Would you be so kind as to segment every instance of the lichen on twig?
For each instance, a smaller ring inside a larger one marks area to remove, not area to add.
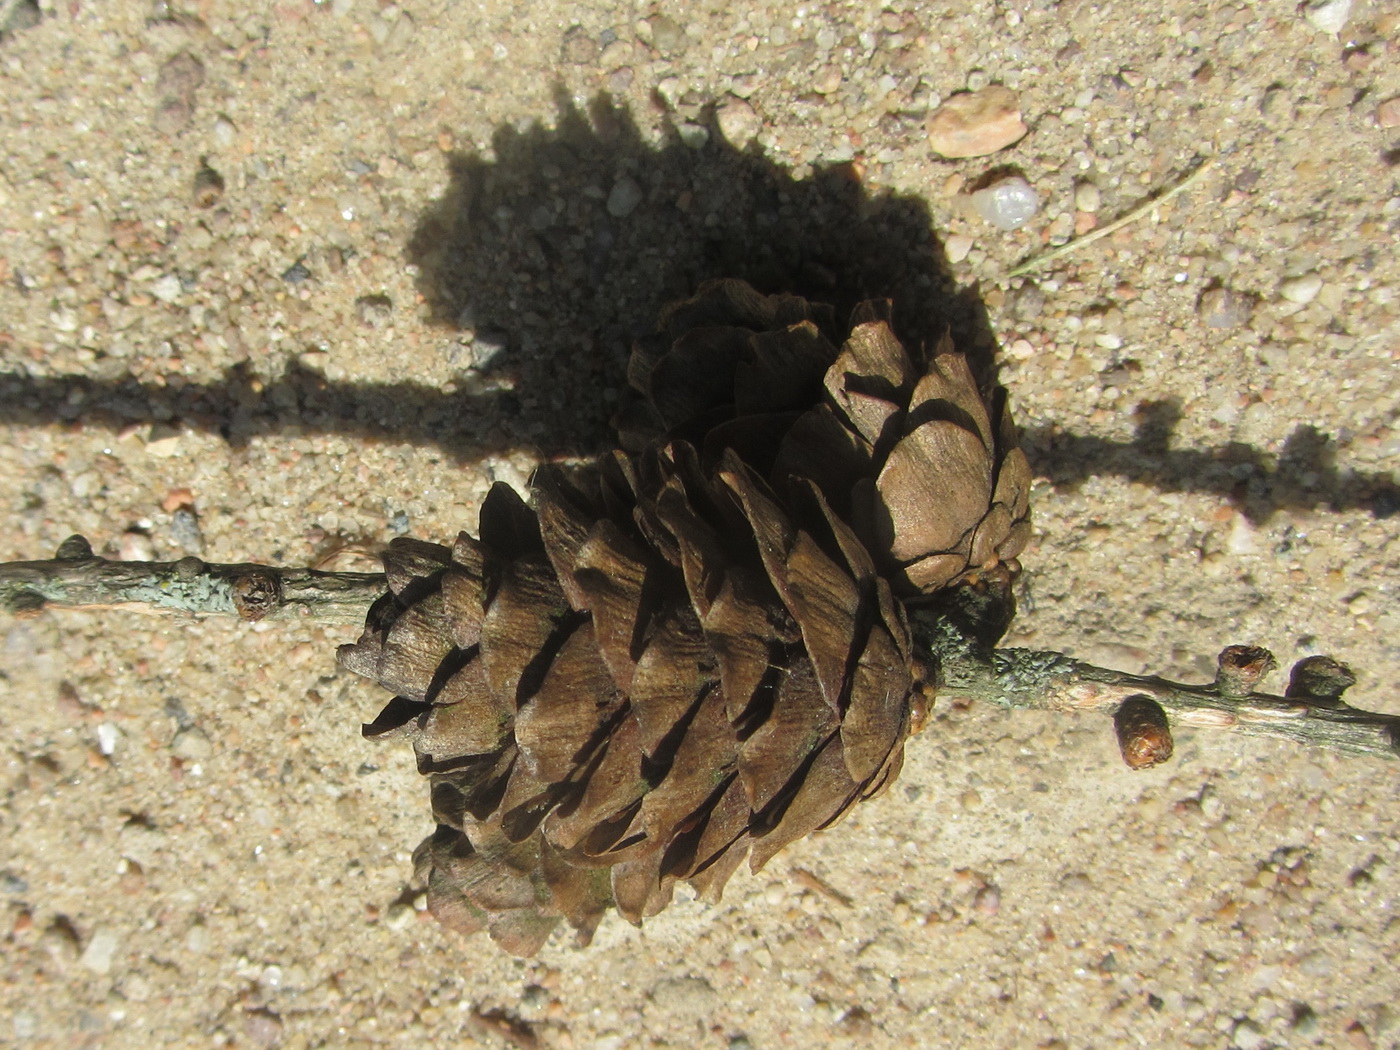
[[[385,590],[384,574],[331,572],[250,564],[211,564],[190,556],[173,562],[126,562],[97,557],[85,537],[72,536],[62,544],[53,560],[0,564],[0,608],[16,615],[32,615],[47,607],[116,607],[197,615],[235,615],[250,622],[265,619],[351,624],[361,622],[370,603]]]

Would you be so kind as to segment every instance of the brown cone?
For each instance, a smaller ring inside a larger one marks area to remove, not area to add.
[[[434,915],[464,933],[484,929],[508,952],[532,955],[563,917],[585,944],[610,905],[634,923],[666,907],[678,879],[712,901],[745,858],[755,871],[787,843],[838,821],[853,804],[877,794],[896,777],[924,683],[904,607],[1016,555],[1026,541],[1029,471],[1001,397],[985,398],[947,339],[928,360],[910,358],[878,305],[862,306],[843,345],[832,343],[830,311],[792,297],[762,297],[740,282],[713,282],[663,317],[664,337],[638,348],[630,377],[640,396],[618,422],[624,447],[586,472],[543,466],[533,482],[533,509],[501,484],[484,501],[477,540],[463,532],[452,547],[397,539],[384,557],[390,591],[373,606],[361,641],[340,649],[340,662],[397,694],[365,734],[409,736],[428,778],[438,829],[415,854]]]

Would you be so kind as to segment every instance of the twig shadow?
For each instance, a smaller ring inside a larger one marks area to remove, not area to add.
[[[300,367],[269,379],[235,367],[214,383],[160,386],[71,375],[42,378],[0,372],[0,421],[16,427],[66,423],[176,423],[221,434],[233,445],[290,430],[435,446],[463,462],[522,446],[549,457],[590,455],[611,445],[609,397],[622,389],[631,341],[650,330],[661,304],[686,295],[708,277],[739,276],[765,291],[792,291],[835,304],[839,316],[867,297],[894,300],[896,326],[907,341],[929,343],[950,326],[986,382],[994,380],[994,335],[976,288],[958,288],[923,199],[865,187],[852,164],[823,167],[800,179],[753,152],[738,152],[713,133],[704,143],[673,132],[649,142],[629,113],[601,95],[584,112],[561,94],[554,125],[502,126],[484,154],[451,154],[448,190],[425,208],[405,248],[432,319],[455,333],[471,366],[453,394],[407,378],[395,383],[335,382]],[[1391,477],[1342,471],[1327,436],[1301,426],[1276,460],[1241,444],[1197,451],[1171,447],[1179,408],[1145,405],[1136,437],[1125,443],[1038,426],[1023,438],[1034,468],[1060,486],[1107,473],[1132,478],[1166,491],[1214,492],[1233,500],[1259,521],[1281,507],[1323,505],[1388,515],[1400,510],[1400,493]]]

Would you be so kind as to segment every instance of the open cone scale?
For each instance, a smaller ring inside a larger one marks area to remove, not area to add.
[[[586,944],[609,906],[635,923],[667,906],[678,880],[712,901],[744,861],[757,870],[786,844],[838,821],[854,804],[879,794],[899,773],[905,740],[920,722],[933,686],[907,611],[989,574],[1004,582],[1027,538],[1030,473],[1000,389],[980,390],[966,359],[947,339],[927,353],[899,343],[885,304],[863,303],[840,338],[829,309],[792,296],[762,296],[741,282],[721,280],[665,311],[658,335],[636,347],[629,376],[637,395],[618,418],[621,449],[588,468],[542,467],[534,479],[531,506],[501,484],[482,506],[477,538],[463,532],[453,546],[395,540],[384,557],[390,591],[373,606],[362,639],[340,651],[341,663],[396,693],[366,735],[408,735],[429,780],[437,829],[414,855],[435,917],[464,933],[484,929],[508,952],[532,955],[563,918]]]

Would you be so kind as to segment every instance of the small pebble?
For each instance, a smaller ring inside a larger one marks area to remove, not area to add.
[[[149,561],[155,560],[155,549],[150,537],[143,533],[133,530],[123,534],[118,544],[118,560],[130,562]]]
[[[687,147],[693,150],[700,150],[709,142],[709,130],[702,125],[686,122],[677,126],[676,130],[678,138]]]
[[[178,731],[173,738],[170,747],[175,756],[188,761],[205,761],[213,754],[213,746],[207,734],[197,727],[190,727]]]
[[[1282,87],[1272,87],[1265,91],[1260,99],[1259,108],[1262,115],[1271,120],[1278,120],[1286,117],[1290,114],[1289,93]]]
[[[596,60],[600,52],[600,47],[597,41],[592,38],[582,25],[574,25],[565,32],[561,45],[561,59],[566,63],[574,65],[589,65]]]
[[[216,171],[205,164],[196,173],[193,183],[193,200],[196,206],[203,209],[210,208],[219,201],[225,191],[225,184],[221,175]]]
[[[738,98],[731,98],[720,107],[716,114],[716,120],[721,136],[738,151],[746,151],[757,137],[762,125],[759,116],[748,102]]]
[[[107,722],[103,722],[97,728],[98,747],[101,753],[106,756],[111,756],[115,751],[121,734],[114,724]]]
[[[277,1014],[265,1008],[248,1011],[244,1018],[244,1031],[253,1044],[266,1050],[270,1050],[281,1045],[283,1041],[283,1023]]]
[[[1308,1004],[1298,1004],[1294,1008],[1290,1026],[1292,1030],[1305,1037],[1315,1036],[1319,1029],[1318,1019],[1314,1010]]]
[[[1377,122],[1381,128],[1389,129],[1400,127],[1400,95],[1381,102],[1377,107],[1375,117]]]
[[[962,234],[955,234],[945,238],[944,247],[948,260],[952,263],[959,263],[967,257],[975,243],[972,237]]]
[[[392,317],[393,306],[392,301],[387,295],[369,295],[358,298],[355,303],[356,311],[360,321],[367,327],[382,328],[388,325]]]
[[[833,63],[822,68],[817,74],[812,84],[812,89],[818,94],[824,96],[832,95],[839,90],[843,81],[843,74],[840,66]]]
[[[974,897],[973,908],[983,914],[990,916],[999,913],[1001,901],[1000,889],[994,885],[988,885],[978,890]]]
[[[1048,301],[1045,292],[1036,284],[1028,283],[1017,289],[1013,290],[1008,297],[1008,307],[1014,317],[1024,321],[1033,320],[1041,315]]]
[[[390,49],[400,49],[409,42],[414,34],[415,26],[412,17],[395,4],[388,4],[367,20],[366,27],[375,42]]]
[[[1310,0],[1303,8],[1303,15],[1307,22],[1320,32],[1335,35],[1340,33],[1349,18],[1354,0]]]
[[[1307,274],[1284,281],[1279,288],[1279,294],[1286,301],[1301,305],[1305,305],[1313,301],[1321,290],[1323,285],[1322,279],[1316,274]]]
[[[669,110],[674,110],[680,103],[685,90],[684,82],[678,77],[671,76],[663,79],[656,85],[656,94]]]
[[[952,96],[930,114],[927,120],[927,130],[931,148],[942,156],[954,159],[989,155],[1015,143],[1028,132],[1027,125],[1021,120],[1018,94],[1001,85],[991,85],[979,91],[958,93]]]
[[[10,7],[8,18],[0,27],[0,34],[21,32],[39,24],[42,19],[43,14],[37,0],[24,0]]]
[[[668,16],[658,15],[648,20],[652,42],[658,51],[670,58],[684,51],[686,44],[686,36],[681,26]]]
[[[226,116],[219,116],[213,126],[213,136],[216,143],[223,148],[227,148],[233,144],[236,133],[236,127]]]
[[[643,191],[636,181],[625,176],[614,184],[607,198],[606,207],[609,214],[617,218],[624,218],[632,214],[644,199]]]
[[[984,220],[1001,230],[1010,231],[1018,228],[1030,220],[1039,210],[1040,200],[1034,189],[1024,178],[1013,176],[1001,180],[971,195],[974,208]]]
[[[1209,289],[1202,295],[1198,307],[1198,313],[1207,327],[1224,329],[1240,327],[1246,324],[1252,315],[1253,303],[1249,297],[1222,287]]]
[[[120,945],[120,940],[116,933],[106,928],[99,928],[93,935],[79,958],[81,965],[99,975],[105,975],[111,972],[116,952]]]
[[[166,62],[159,71],[156,87],[158,101],[153,123],[157,131],[166,135],[176,134],[188,125],[194,114],[197,92],[205,77],[204,65],[200,60],[187,52],[181,52]]]
[[[1085,181],[1077,184],[1074,195],[1075,208],[1080,212],[1094,213],[1098,211],[1101,205],[1101,191],[1095,183]]]
[[[1239,1050],[1260,1050],[1265,1044],[1265,1035],[1258,1025],[1251,1020],[1245,1018],[1235,1023],[1231,1035],[1231,1044]]]
[[[179,298],[183,290],[178,276],[171,274],[164,274],[155,280],[151,286],[151,294],[157,299],[166,303],[173,303]]]
[[[203,954],[210,948],[211,940],[207,927],[201,923],[196,923],[190,927],[185,938],[185,948],[193,954]]]
[[[282,280],[292,284],[298,284],[310,279],[312,275],[310,270],[306,267],[303,260],[299,260],[281,274]]]
[[[1232,518],[1226,545],[1230,553],[1236,555],[1246,555],[1256,553],[1258,549],[1257,536],[1257,531],[1244,514],[1237,514]]]
[[[188,554],[197,556],[202,555],[204,550],[204,542],[196,514],[189,507],[182,507],[173,512],[170,529],[172,537]]]
[[[702,977],[694,976],[664,977],[654,985],[651,991],[651,1001],[671,1016],[698,1021],[705,1021],[722,1005],[719,995],[709,981]]]

